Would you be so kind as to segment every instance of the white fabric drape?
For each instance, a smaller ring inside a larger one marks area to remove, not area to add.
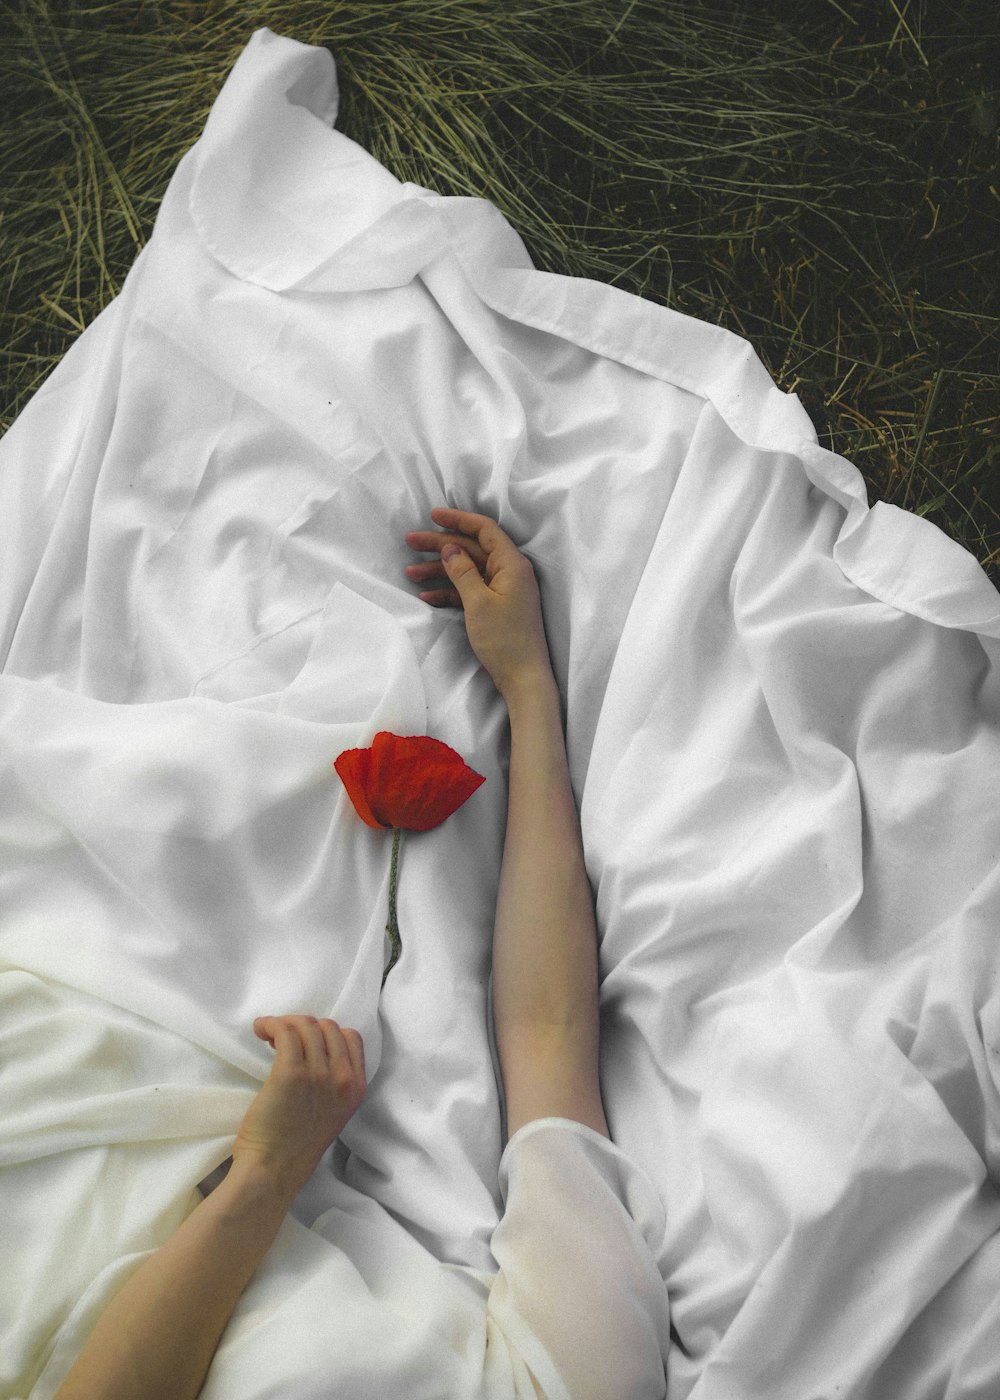
[[[191,1210],[271,1063],[250,1022],[268,1011],[330,1015],[363,1033],[371,1088],[242,1299],[209,1378],[209,1400],[317,1393],[428,1395],[586,1394],[614,1363],[622,1395],[670,1393],[671,1400],[968,1400],[1000,1391],[998,851],[1000,597],[974,559],[924,519],[867,499],[857,469],[821,446],[797,398],[779,393],[744,340],[608,286],[534,271],[520,238],[491,205],[402,183],[335,128],[338,86],[331,54],[258,29],[166,191],[154,232],[118,296],[74,344],[0,443],[0,1176],[4,1223],[0,1394],[46,1400],[121,1278]],[[615,1145],[551,1119],[503,1146],[485,1008],[505,811],[506,715],[455,614],[428,609],[404,577],[405,535],[446,502],[494,515],[536,564],[601,936],[603,1089]],[[398,908],[404,953],[381,994],[390,842],[357,820],[331,762],[381,729],[440,737],[488,780],[445,825],[402,841]],[[540,1275],[565,1265],[581,1301],[549,1310]],[[597,1309],[610,1329],[579,1345],[573,1330]]]

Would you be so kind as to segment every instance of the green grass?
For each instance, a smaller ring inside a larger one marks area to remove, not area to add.
[[[780,387],[798,393],[825,443],[856,463],[873,501],[883,499],[925,515],[971,551],[1000,584],[1000,299],[1000,143],[997,88],[989,65],[1000,41],[996,0],[815,0],[799,23],[785,0],[521,0],[368,0],[226,3],[138,0],[86,4],[65,0],[10,0],[0,4],[0,261],[0,432],[7,427],[77,335],[115,294],[151,229],[159,202],[180,156],[197,139],[220,85],[254,29],[263,26],[334,52],[342,90],[339,126],[403,180],[493,201],[521,234],[538,268],[597,279],[733,330],[751,341]]]

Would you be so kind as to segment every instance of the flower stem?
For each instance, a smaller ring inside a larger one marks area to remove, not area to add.
[[[389,918],[386,928],[390,941],[390,960],[383,973],[382,984],[383,988],[390,971],[398,960],[401,953],[401,941],[398,929],[396,914],[396,895],[398,856],[402,832],[400,828],[394,828],[394,835],[391,859],[389,890]]]

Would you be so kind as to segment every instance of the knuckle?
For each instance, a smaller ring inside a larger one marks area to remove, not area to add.
[[[346,1095],[350,1092],[354,1084],[354,1073],[352,1068],[338,1065],[333,1068],[332,1075],[333,1085],[339,1094]]]

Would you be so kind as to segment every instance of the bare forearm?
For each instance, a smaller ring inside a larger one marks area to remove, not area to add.
[[[200,1391],[220,1339],[238,1299],[276,1236],[289,1204],[270,1183],[232,1173],[200,1204],[168,1241],[140,1267],[107,1307],[54,1400],[194,1400]]]
[[[502,1068],[512,1046],[528,1038],[567,1047],[575,1060],[574,1075],[590,1076],[597,1096],[598,1014],[598,962],[593,896],[586,873],[578,814],[568,772],[559,693],[553,677],[535,680],[507,697],[511,731],[507,828],[498,894],[493,949],[493,1005],[495,1029]],[[595,1109],[589,1115],[600,1128],[604,1120]]]

